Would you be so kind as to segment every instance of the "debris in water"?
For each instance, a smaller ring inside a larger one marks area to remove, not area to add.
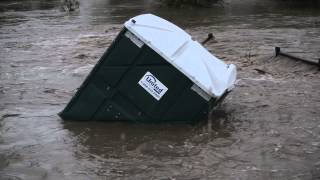
[[[2,116],[0,120],[2,120],[9,117],[16,117],[22,115],[20,114],[6,114],[2,115]]]
[[[275,47],[275,54],[276,56],[280,55],[293,59],[301,61],[305,63],[318,66],[318,67],[320,71],[320,59],[318,59],[318,62],[313,61],[311,60],[307,60],[300,57],[295,56],[287,53],[282,52],[280,48],[281,47]]]
[[[61,0],[61,10],[67,12],[75,11],[75,10],[79,9],[79,6],[80,4],[78,0]]]
[[[253,69],[255,70],[259,73],[261,74],[265,74],[268,73],[264,70],[256,68]]]

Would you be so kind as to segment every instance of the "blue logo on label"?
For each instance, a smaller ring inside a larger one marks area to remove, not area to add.
[[[143,88],[151,95],[157,100],[160,100],[163,95],[165,94],[168,89],[165,85],[152,74],[148,71],[147,71],[143,77],[139,80],[138,84]]]
[[[155,89],[153,89],[156,93],[160,94],[163,90],[164,89],[161,89],[157,83],[157,79],[152,75],[146,75],[145,78],[146,82],[147,82]]]

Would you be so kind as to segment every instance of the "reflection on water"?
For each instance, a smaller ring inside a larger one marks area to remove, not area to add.
[[[175,152],[171,147],[185,147],[187,143],[197,143],[195,144],[206,143],[210,139],[221,137],[226,138],[230,136],[230,132],[233,128],[228,125],[228,116],[224,111],[218,110],[213,112],[214,118],[210,119],[209,122],[200,122],[196,125],[176,124],[153,124],[119,123],[114,122],[110,123],[100,122],[73,122],[67,121],[63,123],[65,129],[69,130],[76,138],[77,136],[78,143],[86,145],[87,151],[105,158],[116,157],[118,158],[134,151],[144,151],[150,153],[161,153],[166,156],[170,155],[162,152],[154,152],[154,146],[163,144],[165,149],[174,152],[179,157],[179,152]],[[159,158],[159,154],[154,154]]]
[[[131,1],[127,0],[109,0],[81,1],[80,11],[69,13],[59,12],[59,0],[47,1],[16,1],[0,1],[0,179],[95,179],[99,178],[116,179],[211,179],[289,179],[310,179],[319,177],[319,136],[320,128],[318,124],[319,110],[319,74],[314,68],[283,59],[271,61],[273,46],[279,45],[288,51],[314,60],[320,56],[319,12],[317,8],[288,8],[283,4],[277,4],[273,1],[256,1],[250,0],[235,2],[228,1],[210,8],[199,8],[189,7],[178,9],[166,7],[152,0]],[[212,113],[212,117],[195,125],[145,124],[61,121],[56,114],[62,110],[77,88],[120,30],[124,21],[135,15],[149,12],[162,16],[185,28],[198,40],[202,40],[208,32],[214,32],[217,42],[207,44],[208,49],[224,60],[238,65],[240,79],[237,87],[219,108]],[[263,75],[257,73],[252,69],[263,68],[267,73]]]

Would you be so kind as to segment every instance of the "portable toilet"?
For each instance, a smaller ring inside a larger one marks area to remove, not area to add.
[[[141,122],[150,122],[189,121],[200,120],[206,118],[210,107],[214,106],[217,101],[233,88],[236,78],[236,67],[232,64],[227,65],[207,51],[201,44],[196,41],[192,40],[190,35],[175,25],[161,18],[151,14],[145,14],[134,17],[124,23],[124,27],[93,69],[62,112],[59,114],[62,119],[67,120],[97,120],[116,121],[123,120]]]

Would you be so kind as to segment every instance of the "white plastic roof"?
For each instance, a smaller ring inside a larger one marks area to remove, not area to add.
[[[196,41],[192,40],[190,35],[175,25],[161,18],[151,14],[144,14],[132,18],[125,23],[125,27],[142,41],[154,50],[166,60],[183,73],[204,91],[212,97],[220,97],[224,92],[232,89],[236,79],[236,67],[232,64],[228,65],[214,56],[209,52],[200,44]]]

